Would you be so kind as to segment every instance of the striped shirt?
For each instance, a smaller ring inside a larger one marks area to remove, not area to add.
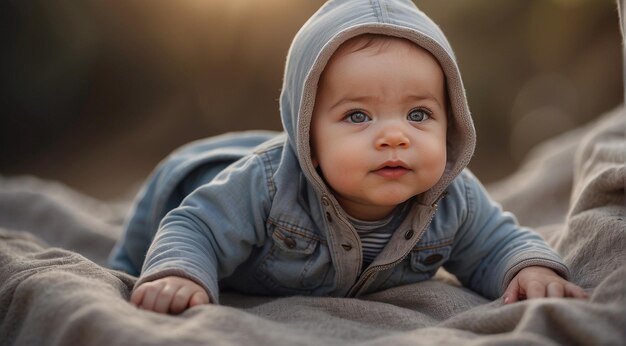
[[[360,238],[363,251],[363,268],[369,266],[387,244],[394,232],[400,225],[408,213],[407,203],[396,208],[388,217],[380,220],[370,221],[361,220],[348,216],[349,220],[355,228]]]

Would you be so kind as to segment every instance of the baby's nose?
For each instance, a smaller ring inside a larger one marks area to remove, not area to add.
[[[377,149],[398,148],[405,148],[409,146],[410,142],[408,137],[402,129],[395,127],[384,129],[375,141],[375,145]]]

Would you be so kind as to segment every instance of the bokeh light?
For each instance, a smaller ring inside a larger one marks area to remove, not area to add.
[[[159,1],[137,0],[30,1],[8,0],[0,4],[2,52],[0,59],[1,82],[0,171],[1,175],[30,174],[60,181],[101,199],[115,198],[133,189],[167,153],[188,141],[225,132],[253,129],[281,130],[278,103],[285,58],[291,40],[305,20],[323,4],[321,0],[282,1],[204,0]],[[512,172],[538,142],[591,121],[622,102],[621,40],[615,3],[610,0],[520,0],[426,1],[415,2],[443,28],[456,52],[479,136],[476,154],[470,167],[485,182],[497,180]]]

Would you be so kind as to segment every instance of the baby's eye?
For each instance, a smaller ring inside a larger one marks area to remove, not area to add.
[[[407,116],[408,121],[421,122],[426,120],[429,118],[429,114],[426,110],[420,109],[413,109],[415,110],[411,110]]]
[[[359,111],[356,111],[351,113],[346,116],[346,120],[347,120],[352,123],[363,123],[372,119],[364,113]]]

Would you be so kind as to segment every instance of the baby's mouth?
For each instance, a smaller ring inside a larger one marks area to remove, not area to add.
[[[384,163],[372,172],[376,174],[386,178],[400,178],[412,170],[403,162],[396,160],[392,161],[388,161]]]

